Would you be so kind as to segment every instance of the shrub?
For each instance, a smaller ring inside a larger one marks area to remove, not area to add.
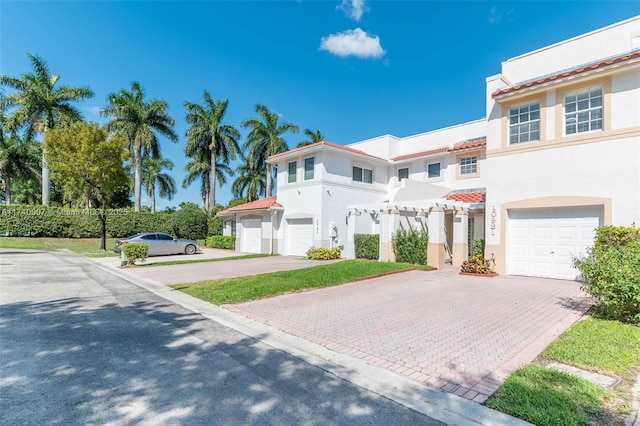
[[[310,247],[306,253],[308,258],[312,260],[326,260],[339,259],[341,255],[341,250],[337,247],[331,249],[319,247]]]
[[[485,259],[483,255],[474,255],[471,259],[463,262],[461,266],[461,272],[469,273],[488,274],[494,274],[492,264],[496,263],[491,259]]]
[[[134,265],[136,261],[145,261],[148,256],[149,248],[147,244],[141,243],[128,243],[121,246],[127,260],[128,265]]]
[[[630,322],[640,322],[640,240],[637,228],[615,227],[607,226],[598,230],[593,248],[589,249],[586,256],[573,259],[573,265],[581,271],[583,283],[582,289],[596,300],[598,304],[599,313],[605,317]]]
[[[233,250],[235,246],[236,237],[234,236],[211,236],[206,239],[206,243],[208,247]]]
[[[485,245],[485,241],[482,239],[473,239],[472,244],[472,255],[473,257],[478,256],[484,256]]]
[[[426,265],[427,263],[427,254],[428,236],[427,232],[410,229],[408,230],[398,230],[392,240],[394,253],[395,253],[397,262]]]
[[[187,206],[182,208],[174,214],[173,221],[173,228],[175,235],[179,238],[183,238],[195,240],[206,238],[208,230],[207,219],[207,213],[196,207]]]
[[[379,257],[379,235],[375,234],[354,234],[355,255],[356,259],[372,259],[377,260]]]

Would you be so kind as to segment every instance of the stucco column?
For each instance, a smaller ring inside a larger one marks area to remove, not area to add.
[[[395,262],[396,259],[392,241],[394,235],[398,228],[399,222],[399,211],[394,209],[383,211],[381,219],[380,251],[379,260],[382,262]]]
[[[343,251],[343,256],[347,259],[355,259],[355,245],[354,240],[355,228],[356,214],[354,211],[350,211],[347,217],[347,234],[345,243]]]
[[[430,210],[427,221],[428,225],[429,239],[427,251],[427,263],[431,266],[440,269],[444,268],[445,260],[445,243],[446,239],[444,225],[444,208],[436,207]]]
[[[454,213],[453,224],[453,236],[452,259],[452,265],[458,266],[462,264],[462,262],[468,259],[468,211],[457,211]]]

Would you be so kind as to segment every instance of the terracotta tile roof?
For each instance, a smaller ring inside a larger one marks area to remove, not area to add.
[[[269,157],[268,160],[272,160],[281,156],[287,155],[292,153],[306,150],[320,146],[325,146],[338,149],[357,154],[362,155],[384,161],[382,158],[369,154],[365,152],[334,143],[326,141],[322,141],[313,144],[298,148],[274,155]]]
[[[400,161],[415,158],[432,155],[434,154],[443,153],[449,151],[449,147],[440,147],[442,148],[438,148],[425,151],[408,154],[392,158],[392,161]]]
[[[481,138],[477,138],[466,141],[463,142],[453,146],[449,151],[451,152],[473,148],[486,146],[486,137],[479,137]]]
[[[450,200],[463,202],[468,203],[472,203],[472,204],[485,202],[486,198],[486,191],[471,191],[469,192],[455,192],[449,193],[446,197],[446,199]]]
[[[495,91],[492,95],[493,98],[505,94],[518,91],[522,89],[528,88],[549,82],[559,79],[576,75],[586,72],[634,59],[640,58],[640,50],[639,50],[620,56],[598,62],[580,66],[572,69],[518,84]]]
[[[233,207],[217,213],[217,215],[225,215],[231,213],[242,211],[251,210],[267,209],[273,207],[283,207],[278,202],[277,204],[276,196],[271,196],[273,197],[269,197]]]

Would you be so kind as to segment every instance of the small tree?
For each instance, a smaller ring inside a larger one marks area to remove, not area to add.
[[[54,179],[58,180],[68,189],[82,190],[86,194],[96,194],[101,204],[100,208],[95,209],[101,223],[101,237],[100,250],[106,250],[106,240],[107,208],[110,202],[122,185],[126,184],[128,178],[123,165],[126,155],[127,139],[117,135],[109,137],[107,131],[101,128],[98,124],[78,122],[73,124],[69,128],[53,129],[49,130],[45,144],[50,165]]]

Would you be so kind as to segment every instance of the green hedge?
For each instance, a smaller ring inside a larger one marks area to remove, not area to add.
[[[358,259],[371,259],[375,260],[379,259],[379,234],[354,234],[355,256]]]
[[[187,207],[181,209],[173,214],[173,227],[175,235],[179,238],[185,238],[194,240],[207,238],[208,227],[207,223],[208,215],[202,209],[191,207]]]
[[[412,229],[407,230],[399,230],[393,237],[393,247],[396,257],[396,261],[423,265],[427,265],[427,254],[428,234],[424,231],[419,231]]]
[[[236,237],[234,236],[211,236],[206,239],[206,244],[208,247],[233,250],[235,246]]]
[[[95,209],[65,209],[56,207],[21,205],[0,205],[0,232],[12,236],[73,238],[96,238],[100,236],[100,222]],[[174,213],[165,213],[135,212],[129,209],[108,209],[107,214],[107,236],[112,237],[124,237],[140,232],[164,232],[170,234],[175,234],[174,223]]]

